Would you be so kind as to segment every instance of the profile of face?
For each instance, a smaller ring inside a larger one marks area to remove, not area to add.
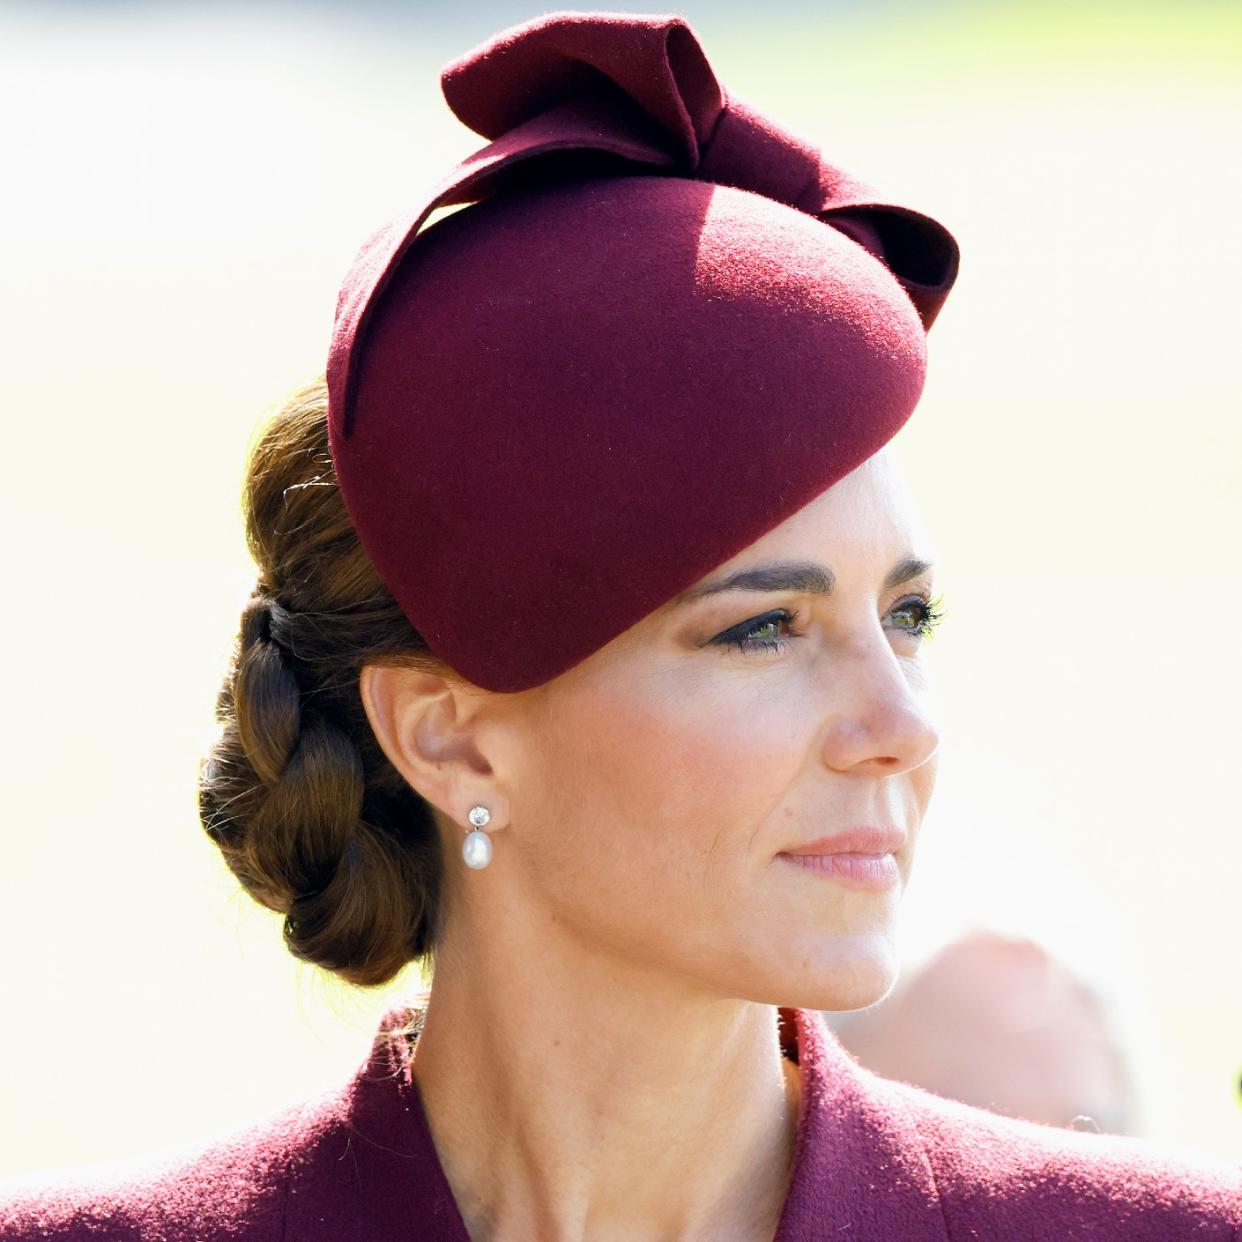
[[[553,951],[616,975],[634,971],[695,994],[821,1009],[855,1009],[880,1000],[897,981],[896,918],[934,782],[939,738],[930,711],[925,648],[932,597],[931,552],[895,463],[883,450],[729,560],[574,667],[539,687],[509,695],[475,690],[434,712],[421,699],[372,685],[369,713],[390,730],[384,747],[434,807],[445,845],[448,925],[533,928]],[[813,840],[857,827],[897,828],[905,839],[895,853],[898,877],[885,888],[858,888],[781,855]],[[493,861],[481,871],[460,864],[465,813],[477,800],[492,809]],[[711,591],[741,572],[749,580]]]

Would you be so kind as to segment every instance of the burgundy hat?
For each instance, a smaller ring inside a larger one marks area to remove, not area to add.
[[[457,117],[491,142],[456,166],[420,208],[380,228],[362,246],[340,292],[328,364],[330,448],[346,508],[381,579],[433,651],[468,681],[497,692],[530,689],[566,671],[802,507],[881,448],[911,415],[924,386],[927,334],[958,274],[955,238],[936,220],[884,197],[718,83],[694,31],[681,16],[560,10],[503,30],[444,68],[441,89]],[[470,203],[421,228],[434,208]]]

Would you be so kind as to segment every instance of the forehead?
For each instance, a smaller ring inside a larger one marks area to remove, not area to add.
[[[929,561],[934,559],[933,549],[904,476],[890,455],[882,452],[875,455],[729,559],[715,567],[699,581],[710,581],[724,572],[777,556],[789,556],[822,561],[838,574],[848,573],[853,564],[870,574],[875,562],[883,561],[885,570],[898,558],[909,553]]]

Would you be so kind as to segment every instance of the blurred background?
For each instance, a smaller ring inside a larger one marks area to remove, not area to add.
[[[943,738],[940,777],[907,896],[901,937],[909,979],[974,927],[1038,942],[1101,997],[1133,1071],[1133,1131],[1212,1157],[1242,1161],[1241,814],[1238,803],[1241,586],[1235,558],[1242,504],[1242,374],[1240,370],[1242,7],[1235,4],[717,3],[680,4],[724,85],[820,145],[831,160],[946,223],[962,245],[961,278],[929,336],[930,374],[919,410],[894,442],[934,540],[947,619],[928,649]],[[165,1150],[229,1130],[342,1081],[366,1054],[380,1013],[419,984],[411,972],[382,992],[358,993],[287,957],[274,916],[244,898],[199,826],[194,799],[197,761],[214,734],[213,703],[252,578],[237,504],[245,452],[265,414],[324,363],[338,285],[362,239],[485,141],[458,124],[439,95],[439,68],[501,28],[549,10],[508,4],[42,3],[0,5],[0,167],[5,215],[0,390],[11,470],[4,491],[9,706],[3,719],[5,1015],[0,1031],[0,1176]]]

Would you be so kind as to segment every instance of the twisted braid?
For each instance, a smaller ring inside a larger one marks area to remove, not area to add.
[[[294,393],[268,425],[250,456],[243,499],[248,545],[261,571],[243,611],[234,652],[215,703],[220,735],[199,767],[199,807],[202,824],[245,889],[260,903],[285,915],[282,934],[289,951],[362,987],[385,984],[411,960],[431,956],[438,933],[441,858],[432,810],[391,765],[372,733],[357,689],[363,663],[390,663],[444,671],[380,581],[359,543],[335,484],[327,441],[327,389],[322,377]]]

